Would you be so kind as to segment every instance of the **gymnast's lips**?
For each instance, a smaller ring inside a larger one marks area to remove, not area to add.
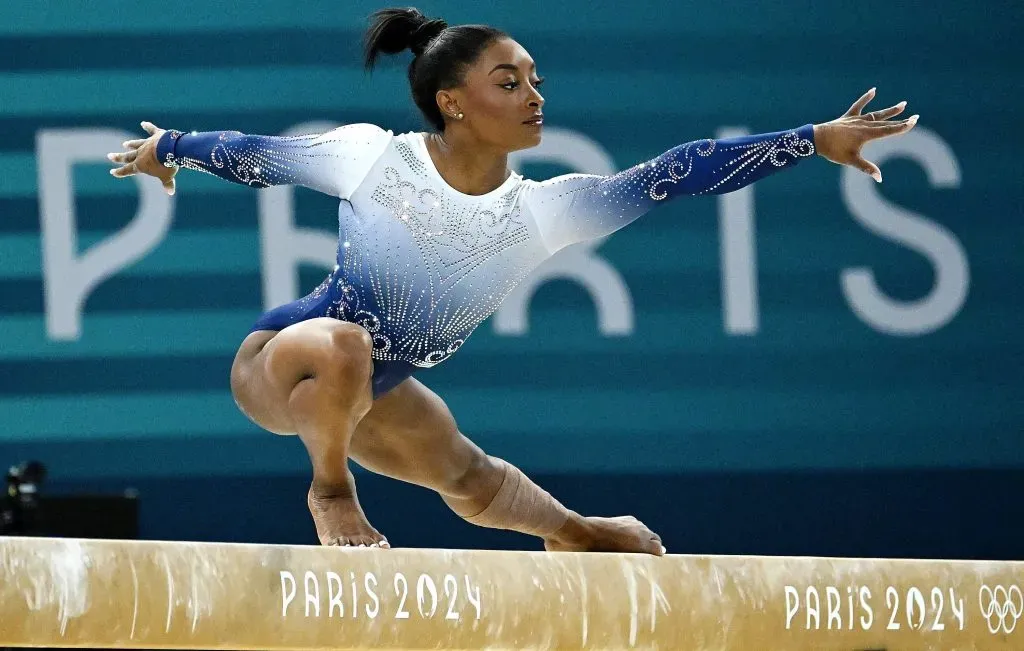
[[[538,114],[528,120],[524,121],[523,124],[534,126],[541,126],[543,123],[543,114]]]

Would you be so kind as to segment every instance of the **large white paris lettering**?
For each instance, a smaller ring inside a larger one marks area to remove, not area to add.
[[[721,285],[723,318],[726,332],[735,335],[753,335],[759,331],[759,314],[754,195],[752,184],[718,197],[719,217],[719,240],[721,263]],[[750,131],[739,127],[723,127],[717,131],[716,138],[731,138],[749,135]]]
[[[82,308],[91,291],[103,281],[146,255],[165,237],[172,219],[172,202],[158,183],[132,176],[140,192],[139,207],[134,217],[126,226],[79,256],[77,252],[77,229],[72,178],[73,164],[82,162],[107,163],[105,152],[121,150],[121,143],[136,136],[126,131],[103,129],[48,129],[37,132],[36,141],[44,287],[47,336],[53,340],[75,340],[81,337]]]
[[[846,167],[841,172],[841,189],[844,202],[855,219],[876,235],[903,245],[926,257],[935,269],[935,283],[930,294],[914,301],[902,302],[889,298],[877,287],[872,270],[865,267],[846,269],[841,273],[841,286],[846,299],[857,316],[873,328],[889,334],[907,336],[927,334],[945,325],[959,312],[967,296],[969,285],[969,271],[966,253],[953,233],[944,227],[887,201],[879,195],[877,184],[862,172]],[[919,126],[901,137],[874,141],[864,148],[864,156],[880,165],[893,156],[906,156],[921,165],[934,188],[959,188],[960,174],[958,162],[949,146],[935,133]]]
[[[121,142],[134,136],[129,132],[107,129],[40,130],[36,140],[47,337],[53,340],[75,340],[81,336],[82,307],[94,287],[152,251],[165,238],[173,215],[173,202],[156,183],[132,176],[140,194],[139,209],[126,226],[79,255],[72,177],[74,163],[106,162],[105,153],[119,149]],[[921,299],[902,303],[881,292],[869,267],[848,268],[841,272],[841,290],[856,315],[871,327],[894,336],[918,336],[941,328],[960,312],[969,290],[969,269],[965,251],[953,233],[942,226],[880,197],[877,184],[855,169],[841,169],[841,188],[844,204],[857,221],[874,234],[924,255],[936,271],[933,289]],[[635,314],[628,285],[613,264],[596,252],[603,239],[565,248],[542,265],[508,296],[493,318],[496,333],[508,336],[524,335],[529,329],[529,304],[539,287],[550,280],[563,279],[581,284],[596,305],[598,332],[609,337],[632,334]],[[310,264],[331,268],[336,260],[337,232],[295,227],[293,187],[275,186],[258,193],[263,304],[267,309],[299,298],[299,265]],[[718,197],[723,324],[728,335],[753,335],[759,331],[759,317],[755,217],[753,185]],[[933,188],[959,188],[960,170],[952,150],[938,135],[920,126],[903,137],[872,142],[864,153],[880,164],[892,157],[904,155],[922,166]],[[513,168],[532,162],[553,162],[581,173],[612,174],[617,170],[608,152],[591,138],[567,129],[549,128],[540,147],[510,156]],[[308,122],[291,127],[282,136],[328,131],[340,125],[327,122]],[[716,138],[747,134],[742,127],[719,128]]]

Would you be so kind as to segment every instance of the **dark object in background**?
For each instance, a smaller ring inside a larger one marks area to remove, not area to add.
[[[46,467],[41,463],[34,460],[9,468],[6,478],[6,492],[0,500],[0,535],[134,539],[139,536],[139,513],[137,496],[134,490],[125,491],[122,495],[43,495],[39,489],[46,477]]]
[[[108,539],[137,539],[139,535],[139,515],[138,500],[133,490],[120,495],[87,495],[43,496],[38,499],[37,524],[37,535],[51,537]]]
[[[6,495],[0,507],[0,534],[9,535],[39,535],[37,518],[38,514],[38,489],[46,475],[46,469],[40,462],[30,461],[19,465],[10,467],[6,476]]]

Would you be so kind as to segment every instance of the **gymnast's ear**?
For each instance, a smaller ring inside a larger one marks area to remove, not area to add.
[[[459,101],[455,94],[454,89],[448,90],[438,90],[435,96],[437,104],[441,112],[446,118],[453,119],[460,119],[463,114],[459,104]]]

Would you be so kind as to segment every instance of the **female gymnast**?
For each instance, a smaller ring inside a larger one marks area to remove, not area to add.
[[[542,262],[567,245],[611,234],[672,197],[730,192],[817,154],[833,162],[854,167],[881,181],[879,169],[859,154],[866,141],[909,132],[919,116],[893,121],[906,104],[861,114],[876,92],[872,88],[836,120],[773,133],[684,143],[651,160],[608,177],[572,173],[542,182],[525,179],[507,167],[508,153],[537,145],[541,140],[544,100],[536,67],[528,52],[506,33],[485,25],[452,26],[409,8],[376,11],[365,37],[365,67],[371,70],[380,55],[412,50],[408,74],[412,98],[433,130],[395,134],[370,124],[351,124],[320,135],[272,137],[225,131],[185,134],[142,122],[148,137],[124,142],[123,151],[109,154],[113,176],[153,175],[171,195],[181,166],[256,188],[295,183],[340,199],[337,264],[327,278],[306,297],[263,313],[239,347],[231,371],[231,391],[240,409],[259,426],[277,434],[297,434],[310,456],[313,478],[306,498],[322,545],[390,547],[385,537],[371,526],[360,507],[348,458],[377,473],[434,489],[456,514],[476,525],[513,530],[541,537],[547,550],[666,553],[659,536],[636,519],[584,517],[564,507],[510,463],[486,454],[459,430],[444,401],[411,375],[450,358],[511,290]]]

